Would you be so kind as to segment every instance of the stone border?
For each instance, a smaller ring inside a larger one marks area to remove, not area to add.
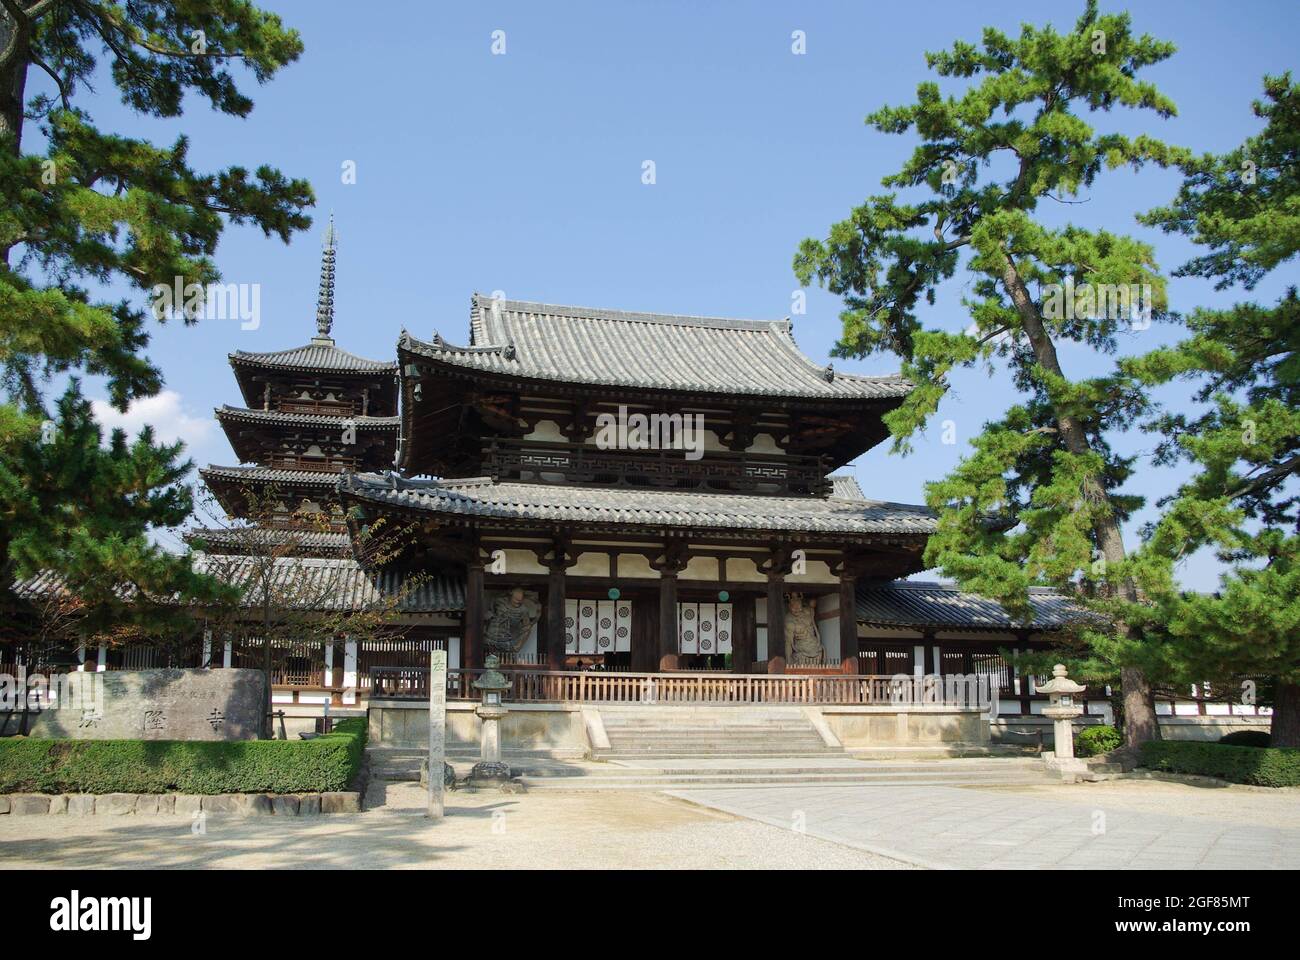
[[[287,816],[305,816],[361,812],[361,793],[352,791],[277,795],[256,793],[219,794],[215,795],[114,793],[98,795],[90,794],[0,794],[0,815],[126,815],[155,816],[164,815],[191,816],[197,813],[244,816],[266,815]]]

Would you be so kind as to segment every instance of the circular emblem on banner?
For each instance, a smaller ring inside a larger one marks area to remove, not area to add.
[[[729,632],[724,630],[718,632],[718,638],[720,642],[726,642],[729,638]]]
[[[683,632],[682,636],[683,640],[689,642],[694,640],[694,635],[693,631],[688,631]]]
[[[574,625],[574,618],[570,617],[565,617],[565,624],[566,628],[572,628]]]
[[[616,632],[618,637],[622,638],[628,636],[628,629],[623,626],[618,627]]]
[[[585,617],[591,616],[593,613],[593,609],[590,607],[584,607],[582,610],[582,615]]]
[[[728,620],[730,616],[730,612],[726,609],[722,609],[718,611],[718,619],[723,621]]]
[[[603,617],[600,622],[600,626],[602,630],[608,630],[612,624],[612,621],[607,617]]]
[[[609,647],[611,640],[607,637],[601,637],[599,640],[599,645],[602,647]]]
[[[702,650],[706,650],[710,649],[712,645],[711,641],[706,639],[701,641],[700,646]]]
[[[706,621],[701,622],[701,631],[707,631],[712,630],[713,626],[712,622]]]
[[[624,618],[630,616],[630,607],[624,606],[619,609],[618,613],[619,617]]]
[[[581,632],[581,637],[584,639],[588,639],[592,636],[592,632],[590,628],[584,628]]]
[[[683,611],[683,618],[687,620],[692,620],[695,616],[695,612],[692,608],[688,608]]]

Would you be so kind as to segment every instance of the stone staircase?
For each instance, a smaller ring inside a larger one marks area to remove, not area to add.
[[[598,709],[610,747],[593,749],[593,758],[601,760],[735,757],[794,757],[842,755],[842,748],[828,746],[808,716],[798,707],[765,706],[761,708],[659,705],[642,707],[603,705]]]
[[[902,786],[995,786],[1060,783],[1060,778],[1035,759],[1001,758],[941,759],[914,761],[864,761],[842,756],[817,758],[737,758],[616,761],[601,764],[547,763],[521,770],[519,779],[531,791],[580,791],[599,790],[656,791],[720,788],[768,788],[786,785],[816,785],[821,787]]]

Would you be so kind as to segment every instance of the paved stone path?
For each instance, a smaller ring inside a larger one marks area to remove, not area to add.
[[[937,786],[807,786],[673,790],[668,794],[700,805],[931,868],[1116,869],[1295,869],[1300,867],[1300,830],[1134,810],[1103,803],[1071,802],[972,788]]]

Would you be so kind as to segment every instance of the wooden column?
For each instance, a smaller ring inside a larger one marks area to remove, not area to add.
[[[660,571],[659,590],[659,659],[668,656],[676,656],[678,652],[678,620],[677,616],[678,578],[678,570],[666,567]]]
[[[785,628],[786,610],[784,592],[784,573],[778,570],[768,573],[767,592],[767,637],[768,659],[776,657],[786,658]]]
[[[565,659],[565,623],[566,569],[562,557],[558,562],[552,563],[548,572],[547,587],[546,660],[548,670],[563,670]]]
[[[858,656],[858,644],[856,610],[856,577],[846,572],[841,574],[839,588],[839,605],[840,609],[839,626],[839,655],[842,663]]]
[[[751,672],[756,651],[756,623],[755,598],[751,595],[741,595],[734,598],[733,607],[732,636],[732,672],[740,674]]]
[[[466,668],[481,668],[483,664],[484,567],[483,563],[476,560],[467,564],[465,607],[462,642],[462,665]]]

